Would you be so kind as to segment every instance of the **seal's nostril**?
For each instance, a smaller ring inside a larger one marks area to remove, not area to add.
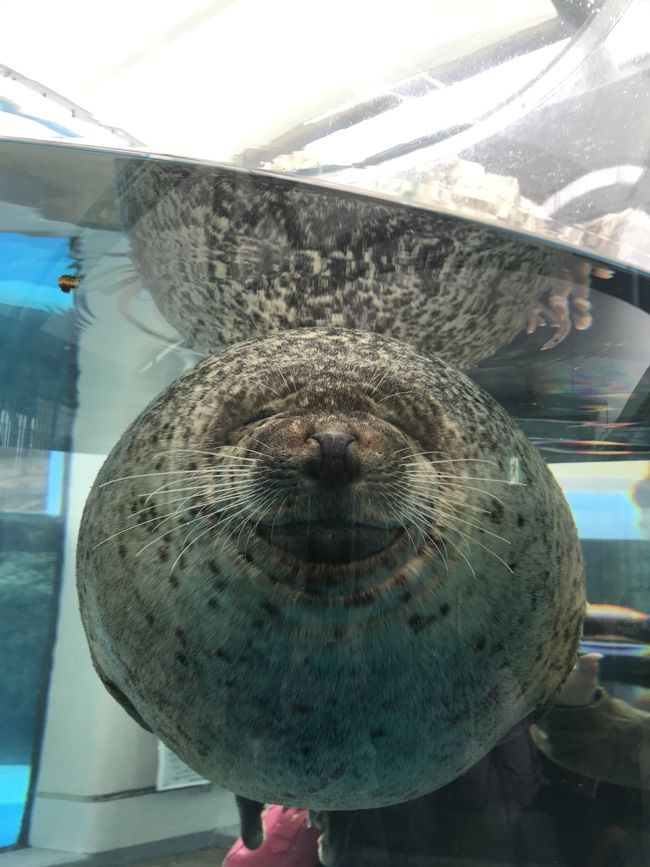
[[[340,458],[344,456],[350,443],[355,441],[355,437],[347,433],[340,431],[324,431],[312,434],[310,438],[319,443],[321,450],[324,459],[335,458]]]
[[[335,430],[318,431],[307,438],[307,441],[312,440],[318,444],[319,450],[305,461],[305,470],[307,474],[322,481],[343,483],[350,481],[360,473],[360,463],[357,457],[351,454],[349,450],[350,444],[356,441],[355,437],[347,432]]]

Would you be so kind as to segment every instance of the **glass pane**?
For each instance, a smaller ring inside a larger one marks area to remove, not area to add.
[[[211,770],[173,737],[157,732],[200,773],[159,769],[155,737],[139,729],[104,690],[91,665],[79,618],[74,581],[74,549],[81,512],[97,470],[132,420],[173,380],[212,352],[294,327],[353,326],[403,335],[418,351],[456,355],[473,380],[497,399],[546,459],[573,512],[585,557],[590,608],[582,648],[603,654],[601,684],[631,708],[646,709],[646,635],[647,486],[649,455],[647,400],[650,318],[646,275],[555,246],[534,246],[526,237],[446,216],[364,198],[332,188],[220,167],[53,146],[3,143],[0,161],[11,170],[19,193],[3,203],[2,478],[5,658],[19,662],[4,669],[3,766],[4,844],[16,841],[34,756],[42,756],[30,831],[22,840],[50,852],[123,850],[123,857],[155,855],[164,841],[185,850],[204,847],[215,828],[214,816],[194,815],[181,833],[169,833],[161,786],[183,800],[202,790]],[[626,810],[622,833],[630,852],[646,852],[637,833],[645,819],[637,788],[624,798],[616,784],[602,783],[587,810],[564,778],[546,781],[514,824],[489,824],[485,810],[497,809],[504,794],[489,790],[488,807],[472,808],[459,795],[464,785],[476,785],[475,769],[438,793],[398,806],[352,814],[352,845],[376,854],[386,846],[411,852],[403,830],[416,821],[422,851],[451,858],[452,837],[422,830],[430,813],[479,823],[482,830],[463,850],[469,859],[485,846],[493,863],[512,863],[512,846],[530,836],[564,864],[580,841],[562,823],[562,803],[589,826],[597,814],[615,823]],[[431,304],[440,285],[455,285],[459,274],[470,306],[489,298],[480,322],[503,329],[484,344],[480,329],[447,346],[420,307],[399,309],[386,325],[371,304],[359,305],[351,293],[329,295],[326,307],[310,304],[308,293],[293,308],[291,325],[268,311],[269,283],[260,282],[260,273],[304,282],[314,298],[336,285],[359,286],[348,266],[336,267],[353,231],[387,253],[377,288],[421,278]],[[148,844],[134,831],[93,833],[89,810],[99,797],[111,828],[125,799],[149,830]],[[210,786],[209,812],[220,812],[217,840],[227,847],[238,826],[229,793]],[[334,230],[327,268],[313,269],[314,253],[296,254],[296,232],[325,232]],[[406,225],[428,238],[461,238],[460,252],[436,256],[433,239],[405,260],[389,249],[403,250]],[[534,286],[532,309],[499,308],[499,298],[515,300],[522,285]],[[175,511],[185,500],[163,477],[158,496]],[[478,237],[499,260],[496,271],[487,270],[484,255],[467,252]],[[498,551],[500,534],[492,532],[483,554],[470,565],[482,568]],[[74,806],[76,831],[56,820],[61,803]],[[505,747],[497,747],[478,767],[501,768]],[[100,539],[120,554],[120,528]],[[397,228],[393,239],[375,234],[381,222]],[[226,222],[213,223],[223,200],[231,208]],[[251,201],[265,201],[267,210],[249,211]],[[540,838],[539,822],[556,830]],[[53,659],[51,639],[54,620],[58,627]],[[211,256],[225,249],[228,256],[211,264]],[[226,248],[214,240],[221,224]],[[517,480],[517,462],[505,471]]]
[[[650,296],[647,43],[650,7],[646,0],[543,0],[522,4],[329,4],[315,26],[293,0],[162,7],[156,16],[130,8],[128,34],[120,0],[97,36],[78,8],[64,42],[45,9],[32,65],[0,77],[0,649],[0,867],[70,864],[259,864],[272,853],[303,867],[470,867],[636,867],[649,861],[650,583]],[[5,24],[6,62],[12,61],[11,28],[29,13],[26,4]],[[102,126],[77,100],[116,124]]]

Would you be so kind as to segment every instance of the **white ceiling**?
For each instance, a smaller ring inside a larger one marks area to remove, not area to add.
[[[96,119],[123,129],[156,151],[224,161],[245,147],[261,145],[294,125],[352,99],[363,98],[385,84],[498,39],[505,34],[556,15],[550,0],[454,0],[401,0],[387,3],[380,0],[182,0],[115,0],[104,4],[85,0],[28,0],[7,3],[0,32],[0,62],[92,112]]]

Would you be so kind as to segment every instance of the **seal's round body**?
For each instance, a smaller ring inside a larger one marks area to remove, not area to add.
[[[583,568],[575,529],[564,498],[539,455],[494,400],[445,363],[380,335],[334,329],[304,329],[236,346],[204,361],[172,385],[135,420],[106,461],[88,500],[79,535],[78,578],[82,615],[97,671],[114,694],[195,770],[247,799],[337,810],[377,807],[416,797],[447,783],[475,763],[519,721],[550,703],[573,665],[584,611]]]
[[[533,329],[542,296],[559,291],[561,297],[544,310],[542,320],[561,324],[549,346],[569,333],[570,323],[565,295],[573,284],[566,275],[578,260],[568,252],[477,223],[288,178],[241,172],[217,166],[201,166],[128,158],[119,163],[117,189],[122,223],[128,236],[135,268],[165,318],[181,333],[185,345],[201,352],[217,352],[252,335],[265,336],[288,328],[330,326],[373,331],[407,342],[426,354],[435,353],[457,367],[468,368],[506,344],[525,328]]]

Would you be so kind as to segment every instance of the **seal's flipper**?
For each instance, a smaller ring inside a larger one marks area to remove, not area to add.
[[[248,849],[255,850],[262,844],[264,835],[261,817],[261,813],[264,808],[264,804],[256,801],[250,800],[244,797],[236,795],[235,797],[240,819],[240,835],[244,844]]]
[[[152,730],[135,708],[130,701],[112,681],[95,665],[95,669],[105,687],[110,694],[123,708],[135,722],[148,732],[152,732]]]
[[[323,832],[318,842],[319,862],[326,867],[337,867],[342,858],[349,849],[351,825],[355,814],[353,811],[323,811],[315,814],[314,822]]]

